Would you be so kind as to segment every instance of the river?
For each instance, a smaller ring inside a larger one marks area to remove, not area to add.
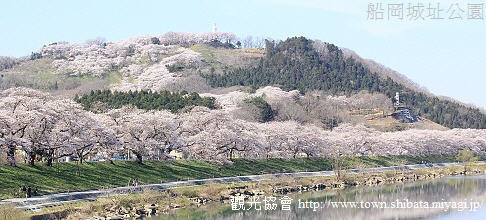
[[[436,180],[415,182],[403,184],[397,184],[373,187],[355,187],[342,190],[332,190],[316,191],[292,194],[285,198],[281,196],[275,196],[275,203],[269,194],[265,200],[264,195],[257,200],[234,201],[234,208],[231,202],[223,203],[213,203],[209,205],[174,210],[167,215],[149,218],[151,220],[174,219],[284,219],[398,219],[426,219],[443,220],[486,219],[486,204],[483,204],[486,199],[486,175],[482,176],[472,176],[444,177]]]

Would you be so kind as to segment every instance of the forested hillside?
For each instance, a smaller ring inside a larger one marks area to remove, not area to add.
[[[297,89],[302,92],[314,90],[324,90],[336,94],[350,95],[361,90],[382,93],[391,98],[399,91],[401,95],[401,102],[413,108],[416,113],[437,123],[450,128],[486,128],[486,116],[477,109],[463,106],[453,102],[439,99],[410,89],[405,86],[394,81],[390,78],[385,80],[376,73],[369,70],[361,63],[350,57],[346,58],[337,46],[330,44],[326,44],[318,51],[314,46],[313,42],[303,37],[294,37],[278,43],[266,40],[266,56],[260,60],[254,67],[242,67],[227,71],[223,74],[213,74],[205,75],[210,85],[214,87],[225,87],[239,85],[257,88],[269,85],[278,85],[286,90]]]

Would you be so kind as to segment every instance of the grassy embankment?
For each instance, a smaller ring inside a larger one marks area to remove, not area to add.
[[[316,190],[312,186],[324,185],[326,190],[339,190],[353,186],[373,186],[435,179],[443,176],[458,175],[472,175],[483,174],[486,169],[486,163],[469,163],[467,167],[468,172],[464,173],[465,167],[460,165],[440,168],[428,168],[400,171],[389,171],[373,173],[345,174],[340,180],[335,176],[309,177],[294,178],[288,177],[278,177],[256,182],[241,182],[224,184],[216,183],[186,187],[175,188],[162,192],[146,190],[140,193],[133,194],[117,195],[109,197],[99,198],[94,201],[85,201],[43,209],[40,213],[16,211],[19,215],[41,216],[55,213],[61,216],[69,216],[68,219],[74,219],[87,218],[96,216],[100,218],[122,216],[127,219],[136,216],[134,210],[143,210],[152,204],[157,204],[156,212],[163,219],[171,219],[175,218],[192,219],[211,218],[222,213],[231,211],[228,206],[220,204],[220,198],[227,197],[234,192],[241,192],[245,191],[257,193],[261,195],[281,195],[286,194],[278,189],[293,189],[297,192],[304,192],[310,190]],[[204,212],[201,208],[197,208],[201,205],[218,207],[209,213]],[[179,208],[185,208],[175,212],[170,211]],[[6,214],[12,211],[5,211]],[[202,198],[205,202],[201,203]],[[390,185],[395,190],[397,189]]]
[[[333,160],[318,158],[300,158],[289,160],[277,159],[255,160],[235,160],[233,164],[222,165],[198,161],[177,160],[168,162],[164,161],[145,161],[142,166],[132,161],[117,161],[112,164],[105,162],[93,162],[80,165],[75,163],[58,163],[50,167],[40,163],[34,167],[22,165],[16,167],[0,166],[0,199],[19,197],[18,193],[19,187],[25,185],[38,188],[41,195],[60,192],[79,191],[108,188],[120,186],[127,186],[132,179],[137,178],[141,184],[159,183],[183,180],[244,175],[288,172],[332,170]],[[425,158],[405,156],[397,156],[393,157],[370,157],[348,158],[340,168],[356,168],[388,166],[419,163],[423,161],[434,162],[449,162],[454,161],[454,157],[431,157]]]

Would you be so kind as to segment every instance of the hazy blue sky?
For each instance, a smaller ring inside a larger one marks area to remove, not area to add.
[[[110,41],[116,41],[140,35],[160,34],[168,31],[199,32],[210,31],[212,23],[216,22],[219,31],[233,32],[242,37],[248,35],[270,37],[276,39],[284,39],[291,36],[304,36],[329,42],[354,50],[363,57],[373,59],[400,72],[437,95],[449,96],[467,103],[472,103],[486,108],[486,65],[484,52],[486,51],[486,20],[452,20],[446,19],[454,9],[447,12],[452,2],[462,2],[459,6],[465,11],[463,16],[467,16],[467,3],[486,3],[486,0],[454,1],[449,0],[429,1],[422,1],[427,8],[428,3],[440,3],[444,20],[438,21],[373,21],[367,19],[368,4],[380,2],[363,0],[343,1],[291,0],[264,0],[226,1],[222,0],[190,1],[177,0],[167,1],[123,1],[119,0],[107,1],[53,1],[9,1],[3,0],[0,4],[0,55],[15,56],[22,56],[38,50],[45,44],[58,41],[80,42],[97,37],[103,37]],[[404,3],[405,7],[409,2],[416,4],[418,0],[408,1],[393,1],[383,0],[383,8],[387,7],[386,2]]]

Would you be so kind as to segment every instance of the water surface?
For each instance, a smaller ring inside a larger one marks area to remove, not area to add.
[[[486,175],[484,176],[452,177],[446,177],[430,181],[417,182],[402,184],[397,184],[374,187],[355,187],[343,190],[330,190],[299,193],[288,195],[291,199],[290,210],[282,210],[281,196],[277,197],[275,202],[268,202],[269,206],[265,207],[262,197],[250,206],[250,200],[244,200],[245,210],[232,210],[231,203],[214,203],[206,206],[186,208],[172,211],[167,215],[150,218],[150,220],[174,219],[281,219],[416,219],[452,220],[465,219],[486,219],[486,204],[482,205],[486,199]],[[276,210],[264,210],[270,208],[273,203],[277,204]],[[254,210],[259,206],[262,210]]]

